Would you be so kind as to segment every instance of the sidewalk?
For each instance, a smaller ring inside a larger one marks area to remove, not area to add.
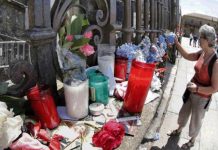
[[[182,96],[185,89],[186,85],[190,80],[194,74],[194,70],[193,70],[195,62],[188,61],[183,58],[178,58],[177,70],[176,79],[172,90],[172,94],[169,101],[169,106],[165,108],[166,110],[160,130],[156,132],[160,132],[160,138],[158,141],[147,143],[147,150],[180,150],[180,147],[190,139],[188,136],[188,127],[189,121],[188,123],[180,136],[181,137],[170,137],[166,135],[169,131],[177,128],[177,122],[178,114],[183,102],[182,100]],[[209,110],[206,114],[204,122],[200,133],[196,141],[195,146],[190,150],[217,150],[218,146],[217,140],[218,130],[218,94],[214,94],[212,100]],[[198,48],[190,47],[188,44],[190,39],[186,38],[182,38],[182,44],[187,50],[194,51],[198,50]]]

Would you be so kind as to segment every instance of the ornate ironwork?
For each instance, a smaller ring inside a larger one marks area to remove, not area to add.
[[[96,21],[98,25],[102,27],[106,25],[108,21],[109,15],[109,9],[107,0],[95,0],[98,7],[98,9],[96,13]]]
[[[103,34],[102,27],[106,25],[108,21],[109,15],[109,9],[108,4],[106,0],[95,0],[95,4],[91,4],[94,5],[96,4],[97,8],[91,13],[95,13],[95,18],[94,22],[96,22],[96,24],[91,25],[87,27],[84,31],[84,32],[91,31],[93,32],[93,43],[96,45],[102,42],[103,38]],[[71,0],[67,0],[62,2],[60,1],[56,1],[53,10],[53,15],[52,13],[53,19],[52,24],[54,31],[58,32],[59,29],[65,18],[67,11],[74,7],[80,8],[84,13],[87,17],[89,17],[87,14],[88,12],[86,8],[82,5],[78,4],[73,4]],[[91,20],[93,19],[91,18],[87,18]]]
[[[87,27],[85,31],[83,32],[92,31],[93,33],[93,41],[95,45],[100,44],[102,42],[103,38],[103,33],[102,28],[98,27],[100,26],[94,25],[90,25],[92,26]]]
[[[146,29],[150,29],[148,28],[150,19],[149,16],[149,0],[144,0],[144,28]]]
[[[124,42],[130,43],[132,39],[130,38],[132,38],[132,34],[133,30],[131,27],[131,10],[130,12],[131,8],[131,0],[124,0],[124,20],[123,27],[122,31],[124,32],[123,39]]]
[[[60,30],[61,24],[62,24],[65,17],[66,13],[69,9],[69,7],[72,3],[72,0],[65,0],[64,2],[61,0],[58,1],[56,0],[54,6],[53,6],[51,15],[52,17],[52,26],[54,31],[57,32],[58,32],[59,28]]]
[[[83,11],[91,22],[91,25],[87,27],[84,31],[93,31],[94,35],[93,42],[96,45],[103,42],[103,43],[116,44],[116,31],[120,31],[123,32],[123,42],[132,42],[132,34],[133,30],[131,24],[131,12],[132,14],[131,0],[123,0],[125,7],[124,6],[125,17],[123,21],[122,28],[116,24],[116,0],[79,0],[85,2],[86,6],[79,4],[81,3],[75,4],[75,1],[71,0],[56,0],[51,12],[52,20],[50,21],[50,0],[33,0],[29,1],[25,0],[7,0],[6,3],[13,3],[12,7],[23,11],[19,16],[19,18],[25,18],[25,28],[18,28],[24,30],[30,28],[29,33],[29,37],[32,49],[31,50],[33,58],[33,64],[39,76],[39,81],[55,87],[56,76],[55,75],[56,71],[53,66],[54,62],[53,54],[55,47],[50,46],[55,40],[56,34],[64,20],[66,12],[73,7],[76,7]],[[179,0],[174,1],[166,0],[144,0],[144,24],[145,32],[159,32],[160,29],[164,29],[170,26],[172,30],[176,24],[176,19],[175,14],[179,8],[178,5]],[[137,26],[136,30],[138,42],[142,33],[141,26],[141,12],[140,8],[141,0],[137,0]],[[23,83],[18,83],[17,87],[21,88],[21,93],[23,93],[27,86]],[[0,13],[0,22],[5,20],[4,15],[6,14],[3,9]],[[22,71],[19,78],[28,76],[24,73],[27,71]],[[15,24],[14,20],[9,16],[11,24]],[[13,65],[15,71],[18,71],[18,65]],[[12,93],[17,91],[14,86],[12,89]],[[0,4],[5,3],[5,0],[0,0]],[[21,63],[17,63],[23,66],[28,66]],[[11,29],[8,33],[14,33]],[[157,17],[156,10],[158,8],[158,15]],[[23,3],[22,2],[28,3],[28,6]],[[26,68],[21,66],[21,70]],[[26,81],[26,79],[22,79],[22,81]],[[51,27],[51,22],[54,32]],[[24,87],[19,87],[23,85]],[[23,19],[16,19],[21,20]]]
[[[157,0],[157,29],[162,29],[160,28],[161,24],[160,26],[161,22],[161,13],[160,0]]]
[[[8,89],[7,94],[9,95],[21,97],[24,96],[26,91],[30,88],[36,85],[37,81],[37,75],[36,71],[35,71],[33,66],[28,62],[23,60],[19,60],[21,61],[16,61],[16,62],[11,64],[10,67],[10,78],[11,80],[15,85],[10,86]]]
[[[150,29],[154,30],[155,28],[155,15],[154,4],[154,0],[150,0]]]
[[[136,9],[137,7],[136,12],[136,43],[139,43],[141,40],[141,35],[143,32],[142,28],[141,30],[142,20],[142,14],[141,16],[142,12],[142,1],[141,0],[137,0],[136,3]]]
[[[157,20],[158,15],[157,17],[158,14],[156,13],[158,12],[157,9],[157,0],[154,0],[154,29],[158,29]]]

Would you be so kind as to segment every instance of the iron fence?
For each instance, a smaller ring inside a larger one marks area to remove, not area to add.
[[[26,60],[30,62],[31,64],[30,49],[30,45],[25,41],[18,41],[12,40],[14,41],[0,41],[0,68],[5,68],[9,67],[9,64],[17,60]]]

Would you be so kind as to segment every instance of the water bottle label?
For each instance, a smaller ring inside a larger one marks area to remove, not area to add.
[[[91,87],[89,88],[90,92],[90,97],[91,101],[95,102],[96,100],[96,92],[94,87]]]

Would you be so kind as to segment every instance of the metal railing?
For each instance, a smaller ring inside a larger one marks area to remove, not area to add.
[[[30,49],[30,45],[25,41],[19,41],[13,40],[11,41],[0,41],[0,68],[7,68],[11,62],[13,62],[17,60],[26,60],[31,63]]]

